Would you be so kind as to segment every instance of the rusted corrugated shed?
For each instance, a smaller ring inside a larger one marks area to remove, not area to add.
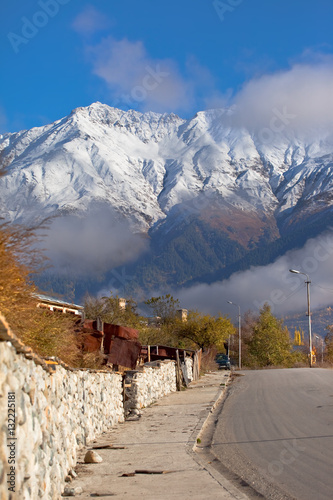
[[[82,347],[84,352],[97,352],[101,350],[102,340],[103,336],[103,332],[97,329],[97,322],[92,320],[85,320],[82,324],[78,324],[77,328],[77,332],[80,337],[82,343]]]
[[[96,320],[85,319],[82,325],[82,331],[91,332],[89,331],[100,332],[101,335],[103,335],[103,333],[99,328],[99,322]]]
[[[102,339],[103,337],[103,332],[97,329],[99,325],[98,325],[97,321],[91,320],[85,320],[80,328],[80,333],[82,334],[82,338],[83,350],[86,352],[97,352],[101,350]]]
[[[181,349],[168,346],[158,346],[150,345],[150,357],[151,361],[161,359],[161,360],[165,359],[169,359],[176,360],[177,358],[177,351],[180,358],[183,359],[187,355],[193,356],[195,351],[186,349]],[[143,346],[141,351],[141,355],[145,360],[148,355],[147,346]]]
[[[85,333],[84,335],[83,333],[83,348],[85,352],[97,352],[101,350],[102,336],[97,336],[97,337],[93,335]]]
[[[110,354],[110,345],[113,337],[121,338],[128,340],[134,340],[134,341],[138,339],[138,330],[131,328],[112,324],[104,323],[103,332],[104,330],[104,338],[103,345],[105,354]]]
[[[112,363],[114,365],[119,365],[124,366],[133,370],[136,368],[137,362],[141,349],[141,343],[131,340],[127,340],[123,338],[118,337],[114,337],[110,343],[110,352],[108,358],[108,363]]]

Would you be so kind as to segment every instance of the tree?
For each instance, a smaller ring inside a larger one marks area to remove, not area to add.
[[[140,327],[140,317],[136,311],[137,304],[131,299],[127,300],[125,309],[119,308],[119,296],[114,296],[111,291],[109,297],[104,296],[100,298],[89,296],[86,297],[84,306],[86,318],[95,320],[99,317],[103,322],[136,328]]]
[[[328,326],[327,328],[328,332],[325,337],[326,353],[326,358],[328,362],[333,363],[333,328],[332,326]]]
[[[164,296],[154,297],[144,302],[152,311],[154,315],[161,318],[161,323],[165,324],[174,322],[176,315],[176,311],[180,308],[180,304],[179,300],[174,298],[170,293]]]
[[[3,224],[0,228],[0,311],[5,317],[16,335],[20,337],[25,344],[29,346],[38,354],[42,356],[55,356],[60,358],[64,361],[75,366],[79,366],[81,356],[73,318],[61,314],[53,314],[49,311],[42,310],[37,308],[36,288],[30,278],[31,272],[36,271],[40,262],[39,255],[31,249],[31,245],[35,240],[34,232],[20,228],[9,228],[8,224]]]
[[[152,326],[141,325],[139,329],[139,341],[144,345],[162,345],[179,348],[186,348],[185,344],[182,339],[178,338],[175,332],[174,328],[170,328],[170,325]]]
[[[248,342],[249,353],[250,357],[250,364],[253,366],[263,367],[270,366],[288,366],[293,363],[292,354],[292,346],[289,333],[287,327],[284,327],[282,320],[279,320],[272,314],[270,306],[266,303],[260,311],[258,321],[254,324],[252,336]]]
[[[304,331],[301,329],[296,329],[295,327],[294,338],[294,345],[296,346],[300,346],[304,345]]]
[[[190,344],[203,349],[207,349],[214,347],[219,351],[224,351],[224,342],[228,339],[229,335],[235,334],[236,330],[228,318],[221,316],[217,318],[209,315],[203,315],[197,311],[190,311],[189,313],[187,322],[177,324],[176,333],[179,339],[187,340]]]

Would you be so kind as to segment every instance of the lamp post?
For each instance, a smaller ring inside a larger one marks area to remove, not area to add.
[[[310,284],[311,282],[309,276],[305,273],[301,272],[297,270],[290,269],[289,271],[292,273],[305,275],[307,279],[305,282],[307,286],[307,299],[308,313],[307,311],[308,318],[308,322],[309,342],[309,348],[310,354],[309,361],[310,369],[312,366],[312,342],[311,323],[310,302]]]
[[[228,303],[237,307],[238,307],[238,320],[239,338],[239,361],[238,366],[239,364],[239,369],[241,369],[241,319],[240,306],[230,301],[227,301],[227,304]]]

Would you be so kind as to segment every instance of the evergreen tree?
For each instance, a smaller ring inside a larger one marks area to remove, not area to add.
[[[292,361],[291,351],[292,347],[289,333],[287,327],[284,327],[282,320],[279,320],[272,314],[270,306],[266,303],[261,310],[257,323],[253,327],[253,334],[248,343],[251,362],[253,366],[263,367],[270,366],[288,366]]]
[[[333,363],[333,328],[332,326],[328,326],[327,328],[328,332],[325,337],[326,353],[326,358],[328,362]]]

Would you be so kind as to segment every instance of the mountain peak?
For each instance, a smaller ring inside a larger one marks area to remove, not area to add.
[[[135,110],[130,110],[126,111],[103,104],[98,101],[86,107],[80,107],[73,110],[68,117],[69,120],[76,119],[76,123],[85,123],[84,127],[86,127],[88,122],[102,126],[115,128],[116,130],[135,135],[145,142],[153,141],[158,142],[167,134],[173,133],[181,123],[185,123],[182,119],[174,113],[168,114],[161,114],[153,112],[142,113]]]
[[[316,197],[321,197],[329,207],[332,186],[333,152],[333,139],[328,134],[325,140],[309,142],[286,138],[260,148],[248,130],[227,125],[232,109],[213,109],[199,112],[191,119],[185,120],[174,114],[143,113],[133,110],[124,111],[96,101],[89,106],[76,108],[68,116],[49,125],[0,137],[0,155],[9,172],[0,182],[1,201],[0,214],[10,220],[22,221],[41,211],[45,217],[74,210],[86,209],[93,200],[104,201],[133,220],[138,226],[147,230],[154,224],[165,219],[173,208],[198,197],[214,195],[221,210],[227,207],[255,213],[259,210],[267,217],[290,218],[305,202],[308,211],[316,210]]]

